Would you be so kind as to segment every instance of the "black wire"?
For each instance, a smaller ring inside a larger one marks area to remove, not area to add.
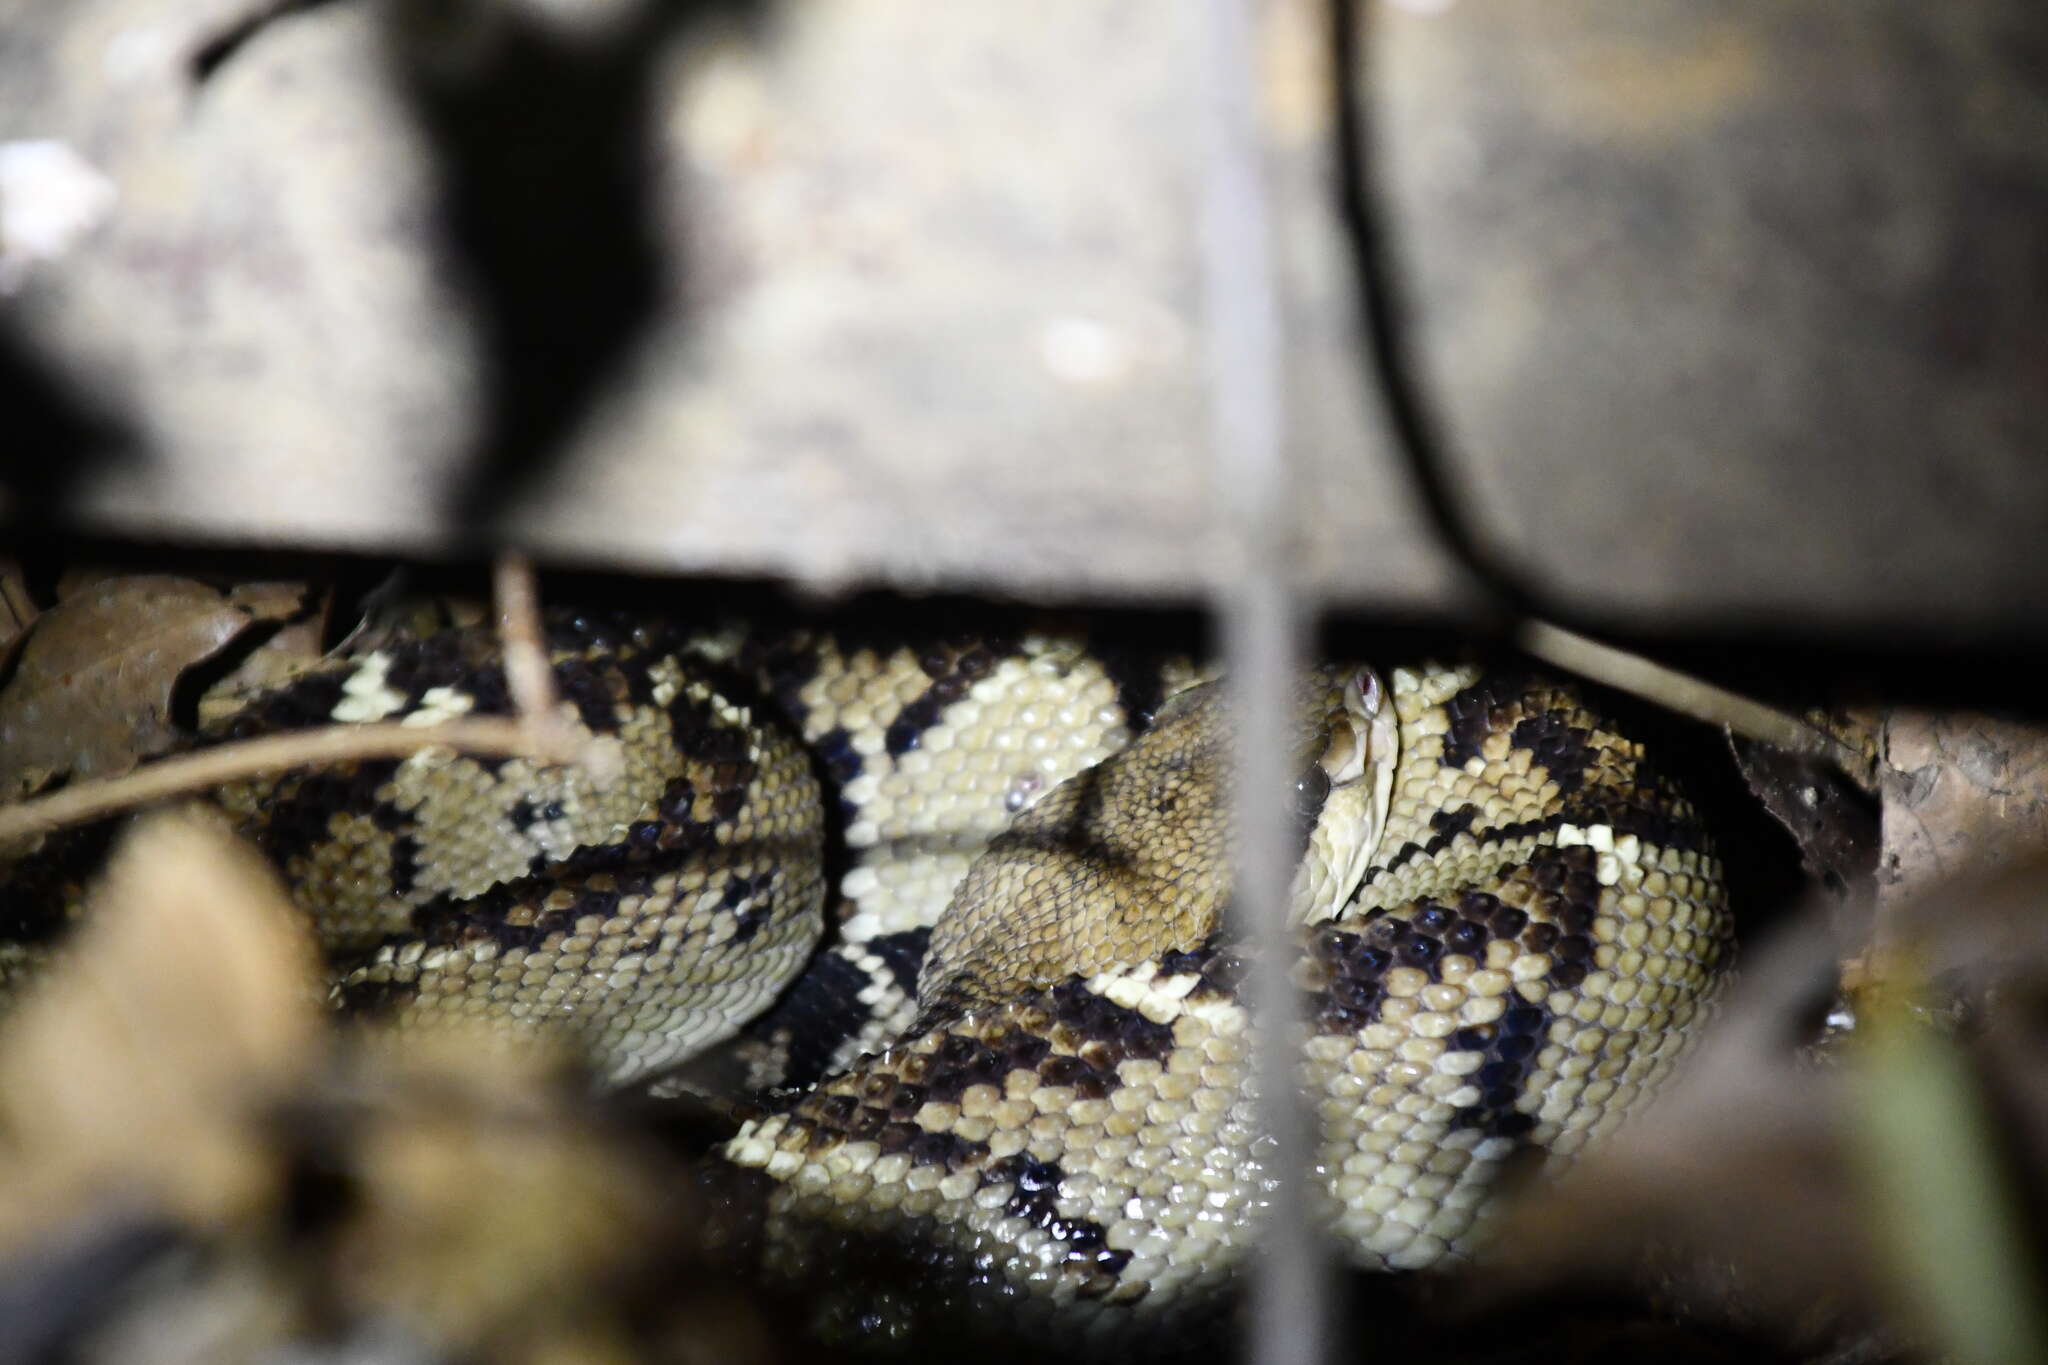
[[[1406,468],[1432,530],[1481,595],[1483,609],[1501,625],[1508,618],[1541,615],[1532,592],[1477,533],[1453,470],[1443,425],[1417,369],[1410,308],[1400,289],[1400,270],[1389,245],[1385,201],[1373,154],[1372,108],[1361,83],[1368,54],[1366,0],[1329,0],[1339,208],[1351,259],[1358,314],[1365,331],[1367,380],[1378,391],[1390,429],[1394,454]]]

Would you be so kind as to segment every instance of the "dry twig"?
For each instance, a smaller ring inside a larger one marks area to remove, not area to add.
[[[537,587],[530,561],[515,552],[501,554],[494,570],[494,591],[507,686],[528,739],[532,755],[564,764],[578,760],[580,746],[559,711],[553,673],[541,630]]]
[[[1827,760],[1859,783],[1868,784],[1870,760],[1820,730],[1764,704],[1641,657],[1541,621],[1529,620],[1518,631],[1517,642],[1524,651],[1553,665],[1717,727],[1792,753]]]
[[[518,720],[484,717],[446,722],[429,728],[396,723],[343,725],[251,739],[156,762],[121,777],[77,784],[43,797],[0,808],[0,844],[91,821],[160,800],[295,767],[378,758],[406,757],[434,746],[506,757],[530,754],[528,735]]]

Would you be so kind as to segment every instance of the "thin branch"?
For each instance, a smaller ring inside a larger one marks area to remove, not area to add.
[[[553,670],[542,634],[535,577],[530,562],[523,556],[509,551],[499,557],[493,574],[499,632],[507,686],[534,755],[565,764],[578,759],[581,747],[559,711]]]
[[[77,784],[46,796],[0,808],[0,844],[63,827],[84,823],[170,797],[298,767],[382,758],[402,758],[435,747],[496,756],[524,757],[532,753],[528,735],[518,720],[481,716],[424,727],[395,723],[342,725],[256,738],[158,761],[119,777]]]
[[[239,741],[158,761],[123,776],[74,785],[46,796],[0,808],[0,845],[98,819],[164,799],[295,768],[374,759],[403,758],[433,748],[581,766],[601,789],[623,772],[623,755],[615,737],[582,741],[562,715],[541,630],[532,569],[522,557],[508,554],[501,559],[494,574],[507,685],[518,711],[515,717],[472,717],[424,727],[402,723],[346,724]]]
[[[1795,717],[1705,681],[1541,621],[1528,620],[1517,631],[1517,643],[1526,652],[1553,665],[1649,701],[1667,709],[1793,753],[1828,760],[1853,778],[1868,771],[1869,759],[1833,737]]]

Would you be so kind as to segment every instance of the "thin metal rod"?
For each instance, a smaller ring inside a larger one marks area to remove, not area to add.
[[[1295,682],[1303,661],[1304,610],[1296,595],[1294,491],[1285,464],[1281,321],[1256,98],[1253,0],[1206,0],[1200,89],[1204,92],[1203,257],[1220,570],[1216,598],[1236,720],[1236,908],[1238,927],[1261,942],[1248,980],[1261,1125],[1270,1140],[1271,1202],[1253,1282],[1247,1357],[1258,1365],[1317,1365],[1325,1350],[1326,1269],[1311,1225],[1307,1181],[1314,1139],[1297,1084],[1301,1033],[1287,910],[1295,856],[1287,821]]]

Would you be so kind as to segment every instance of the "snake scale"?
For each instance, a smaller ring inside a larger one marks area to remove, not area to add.
[[[1238,990],[1253,948],[1229,938],[1229,726],[1220,686],[1197,667],[1057,631],[1008,639],[687,630],[658,621],[559,616],[548,638],[565,717],[615,757],[610,773],[432,751],[224,788],[214,798],[283,869],[331,958],[335,1004],[411,1027],[453,1018],[508,1032],[567,1032],[612,1085],[664,1076],[691,1058],[756,1090],[751,1114],[721,1152],[726,1182],[759,1201],[766,1269],[817,1289],[819,1322],[882,1336],[915,1317],[1019,1320],[1074,1340],[1157,1321],[1218,1297],[1254,1245],[1273,1177],[1248,1068],[1251,1021]],[[1696,812],[1652,754],[1566,685],[1511,664],[1318,669],[1300,688],[1296,977],[1312,1022],[1299,1080],[1320,1127],[1312,1191],[1326,1227],[1358,1266],[1410,1270],[1465,1257],[1485,1228],[1494,1175],[1517,1152],[1569,1155],[1613,1129],[1677,1060],[1715,988],[1732,939],[1720,867]],[[210,740],[336,721],[431,720],[509,710],[503,670],[486,632],[454,631],[331,662],[215,724]],[[10,955],[56,940],[69,913],[28,863],[8,883]]]

